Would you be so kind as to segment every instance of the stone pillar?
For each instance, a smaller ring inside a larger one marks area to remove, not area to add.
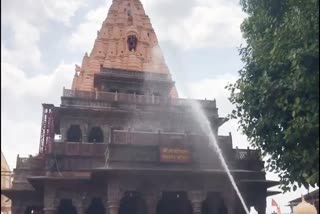
[[[43,209],[44,213],[45,214],[56,214],[56,212],[57,212],[55,208],[45,208]]]
[[[77,214],[85,214],[85,206],[82,202],[81,204],[81,201],[76,200],[73,204],[77,211]]]
[[[76,207],[77,213],[78,214],[85,214],[86,209],[84,205],[80,204],[75,204],[74,206]]]
[[[110,214],[118,214],[120,206],[120,201],[122,196],[122,192],[120,189],[120,185],[117,183],[110,183],[108,184],[107,197],[108,195],[107,202],[107,207],[106,207],[108,211],[107,213]]]
[[[61,140],[62,142],[66,142],[67,140],[67,128],[63,126],[63,127],[60,128]]]
[[[44,209],[43,207],[44,214],[56,214],[56,209],[58,205],[58,202],[55,189],[53,188],[55,187],[48,184],[46,184],[44,188]]]
[[[82,134],[82,138],[80,142],[81,143],[88,142],[88,124],[84,123],[85,124],[80,123],[80,127]]]
[[[118,214],[120,205],[120,201],[116,200],[108,200],[107,205],[108,213],[111,214]]]
[[[146,203],[147,209],[147,213],[150,214],[156,214],[157,205],[159,200],[160,200],[160,193],[154,192],[148,192],[144,194],[144,198]]]
[[[193,214],[201,214],[201,210],[202,204],[205,199],[205,193],[201,191],[192,191],[188,192],[188,197],[191,202],[193,209]]]
[[[77,210],[77,214],[85,214],[86,212],[86,210],[88,206],[88,195],[85,191],[84,193],[80,194],[82,193],[78,193],[77,192],[76,197],[73,198],[73,204],[76,208]]]

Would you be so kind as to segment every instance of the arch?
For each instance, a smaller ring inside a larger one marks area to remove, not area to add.
[[[127,38],[128,50],[131,51],[136,51],[137,47],[138,40],[136,36],[137,35],[129,35]]]
[[[86,209],[86,214],[106,214],[106,210],[101,199],[102,198],[93,198],[87,210]]]
[[[147,214],[147,207],[145,202],[143,198],[141,193],[137,192],[126,192],[124,197],[121,199],[120,204],[119,214]]]
[[[82,139],[82,132],[79,125],[71,125],[68,130],[67,133],[67,142],[80,142]]]
[[[88,137],[88,142],[93,143],[100,143],[104,142],[104,138],[103,133],[100,127],[92,127],[90,131]]]
[[[76,209],[72,203],[72,199],[61,199],[58,207],[57,214],[77,214],[77,210]]]
[[[27,206],[25,211],[24,214],[40,214],[44,213],[41,211],[43,211],[42,207],[38,206]]]
[[[223,199],[220,193],[214,192],[209,192],[207,195],[207,197],[203,203],[202,204],[201,213],[204,214],[217,214],[215,213],[223,214],[227,214],[228,212],[227,207],[226,207]]]
[[[176,213],[183,214],[191,214],[193,213],[192,206],[190,202],[187,197],[187,193],[185,192],[163,192],[162,197],[158,203],[156,213],[159,214],[178,214]]]

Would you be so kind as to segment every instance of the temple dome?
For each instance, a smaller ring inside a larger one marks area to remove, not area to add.
[[[304,200],[302,200],[302,202],[295,207],[294,210],[294,214],[317,214],[317,210],[316,209],[312,204],[308,203]]]

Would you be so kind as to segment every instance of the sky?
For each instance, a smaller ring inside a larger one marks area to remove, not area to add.
[[[37,154],[40,138],[40,129],[42,113],[41,103],[52,103],[59,106],[63,87],[71,88],[75,65],[80,63],[85,52],[90,53],[97,32],[106,16],[112,0],[1,0],[1,7],[1,137],[2,145],[1,149],[6,157],[11,169],[15,168],[17,154],[24,156]],[[224,87],[238,78],[238,71],[243,66],[238,51],[240,44],[246,44],[242,38],[240,28],[241,23],[246,16],[242,11],[238,0],[141,0],[147,14],[150,18],[160,43],[161,48],[180,95],[184,97],[207,99],[216,99],[220,116],[226,116],[232,111],[233,107],[228,100],[229,93]],[[229,121],[220,128],[219,134],[226,135],[232,133],[234,147],[245,148],[249,145],[246,139],[237,128],[237,121]],[[288,201],[306,193],[306,189],[302,188],[293,193],[281,194],[273,197],[281,207],[284,213],[290,213],[286,206]],[[271,207],[271,196],[267,200],[267,214],[276,209]],[[278,180],[277,176],[272,173],[267,173],[267,179]]]

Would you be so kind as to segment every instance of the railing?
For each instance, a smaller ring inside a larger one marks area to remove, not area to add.
[[[110,158],[122,160],[126,160],[131,158],[135,160],[136,156],[144,154],[151,158],[154,161],[158,156],[149,151],[157,152],[161,146],[167,147],[174,146],[181,146],[185,148],[189,148],[191,152],[196,151],[201,153],[197,155],[205,157],[205,161],[210,161],[211,165],[212,152],[206,153],[207,149],[206,145],[208,138],[204,136],[192,134],[176,133],[147,132],[123,130],[114,130],[112,133],[112,137],[111,144],[99,143],[94,143],[58,142],[54,142],[49,148],[49,156],[57,160],[58,160],[60,169],[72,169],[89,168],[103,163]],[[263,163],[259,157],[259,152],[255,150],[237,149],[230,149],[221,147],[225,156],[228,161],[232,161],[232,167],[237,169],[258,170],[263,169]],[[27,166],[28,158],[23,158],[19,160],[19,165],[23,164]],[[199,148],[201,149],[196,149],[197,145],[205,145]],[[145,153],[146,149],[149,152]]]
[[[59,142],[55,142],[49,146],[49,154],[59,155],[80,156],[103,156],[105,153],[107,146],[107,144],[101,143],[87,143],[69,142],[65,143]]]
[[[183,133],[179,133],[151,132],[144,132],[125,130],[114,130],[113,133],[112,144],[123,144],[144,145],[150,145],[171,144],[178,144],[187,143],[193,141],[195,141],[196,135],[187,135]],[[198,140],[199,138],[201,136],[198,136]]]
[[[42,159],[30,156],[26,158],[22,158],[18,157],[17,160],[16,168],[22,169],[41,169],[44,165],[44,163]]]
[[[141,104],[167,105],[176,106],[190,106],[193,102],[197,102],[201,104],[205,108],[216,108],[216,101],[206,100],[201,100],[181,99],[177,99],[169,97],[158,96],[152,95],[141,95],[121,93],[105,92],[93,91],[84,91],[65,89],[64,87],[63,92],[63,97],[69,97],[85,99],[94,100],[98,100],[112,102],[122,103]]]
[[[98,75],[112,76],[117,77],[132,78],[146,80],[154,80],[167,81],[171,81],[169,75],[165,74],[149,72],[131,71],[122,70],[116,69],[112,69],[102,68],[101,73],[97,74]]]

